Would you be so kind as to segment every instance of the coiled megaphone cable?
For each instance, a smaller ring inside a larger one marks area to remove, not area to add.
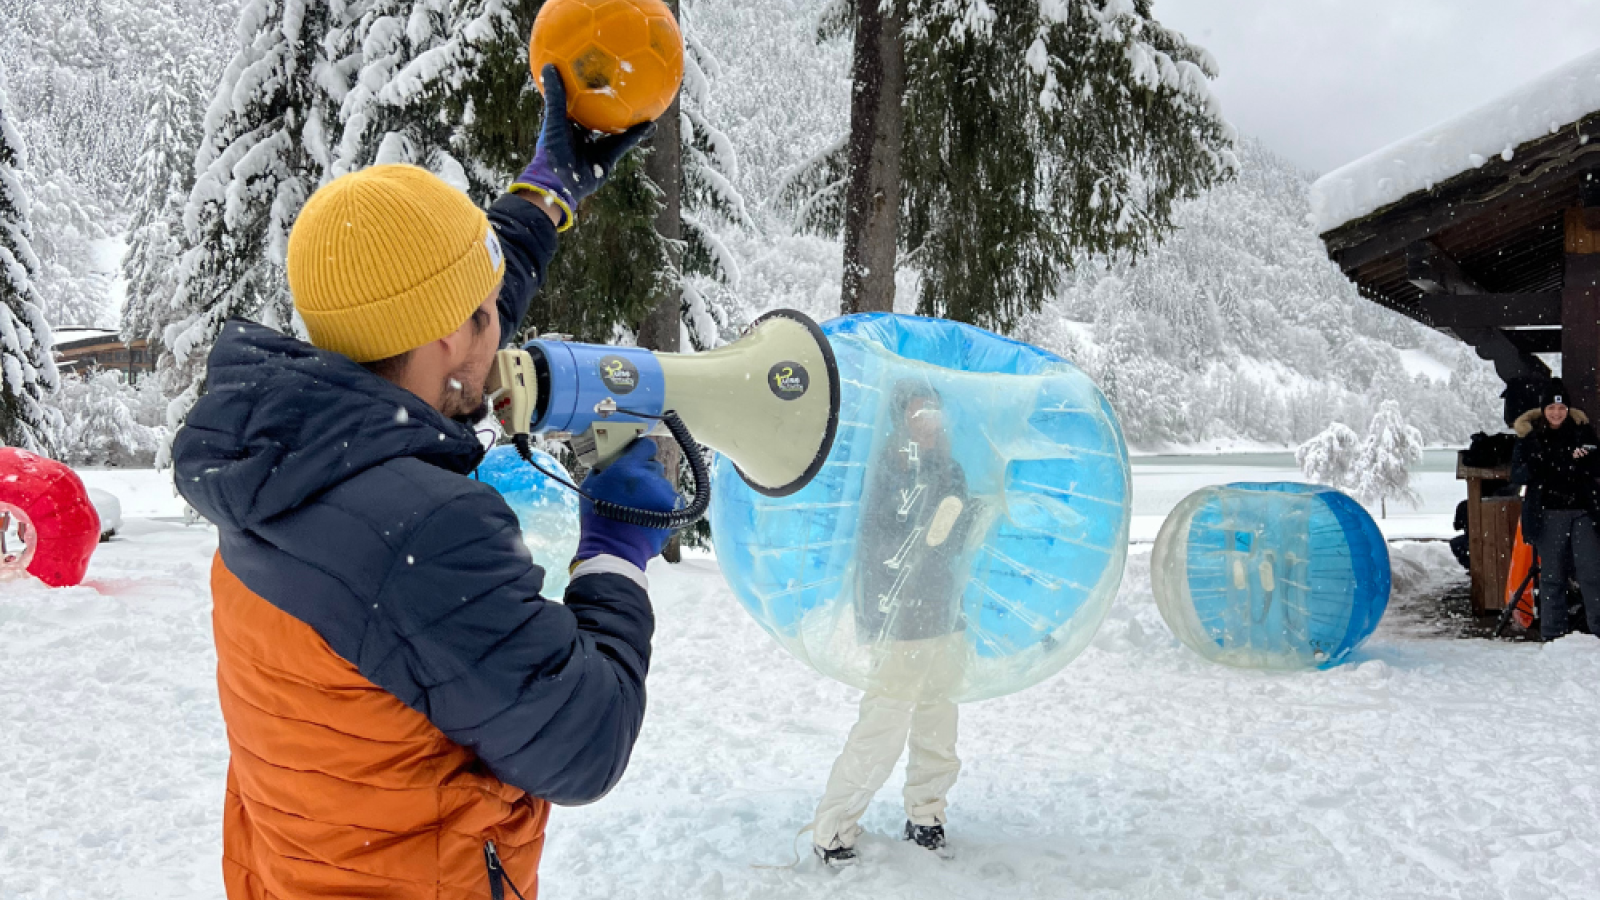
[[[599,514],[606,518],[640,527],[673,530],[684,528],[698,521],[707,511],[711,497],[710,480],[703,453],[686,426],[674,411],[669,410],[658,416],[631,410],[618,409],[618,413],[660,420],[686,455],[695,484],[695,492],[689,504],[685,508],[668,512],[639,509],[594,497],[569,480],[547,470],[533,459],[531,436],[525,433],[513,435],[513,443],[518,453],[528,464],[547,477],[572,490],[592,503]]]

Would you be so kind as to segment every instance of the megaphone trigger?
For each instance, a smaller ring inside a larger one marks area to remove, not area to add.
[[[495,361],[485,385],[486,394],[494,414],[508,435],[528,434],[532,426],[532,418],[538,402],[539,388],[531,355],[526,350],[505,349],[497,351]]]

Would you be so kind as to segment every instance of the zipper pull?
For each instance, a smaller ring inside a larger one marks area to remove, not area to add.
[[[505,875],[497,850],[492,840],[487,840],[484,845],[484,855],[490,890],[490,900],[504,900],[504,887],[508,880]]]
[[[486,862],[486,866],[491,874],[504,871],[494,843],[491,839],[485,842],[484,851]]]

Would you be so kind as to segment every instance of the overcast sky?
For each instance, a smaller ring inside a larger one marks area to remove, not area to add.
[[[1272,149],[1308,169],[1323,173],[1479,104],[1566,61],[1600,47],[1600,0],[1154,0],[1154,16],[1208,49],[1218,61],[1222,76],[1213,84],[1227,117],[1244,133],[1261,138]]]

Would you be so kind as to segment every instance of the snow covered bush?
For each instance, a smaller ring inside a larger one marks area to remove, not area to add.
[[[1385,401],[1373,419],[1353,467],[1352,484],[1355,497],[1368,506],[1378,503],[1385,518],[1388,499],[1404,500],[1414,507],[1420,503],[1420,495],[1410,487],[1410,467],[1423,459],[1423,444],[1420,431],[1405,422],[1397,402]]]
[[[1351,472],[1361,445],[1360,438],[1352,429],[1340,422],[1334,422],[1325,430],[1301,445],[1296,451],[1296,461],[1304,477],[1311,483],[1325,485],[1342,490],[1349,488]]]
[[[92,369],[82,374],[66,374],[51,402],[61,413],[62,421],[52,437],[55,458],[70,465],[146,467],[151,465],[164,437],[164,428],[160,425],[165,405],[158,378],[146,377],[136,385],[129,385],[122,371]]]

